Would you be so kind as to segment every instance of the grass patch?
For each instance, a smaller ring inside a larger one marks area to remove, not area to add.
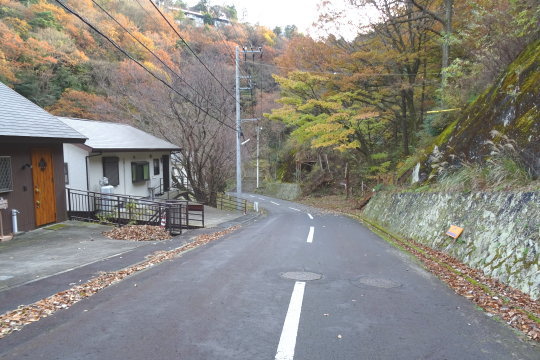
[[[43,228],[46,230],[50,230],[54,231],[59,230],[68,226],[64,224],[56,224]]]

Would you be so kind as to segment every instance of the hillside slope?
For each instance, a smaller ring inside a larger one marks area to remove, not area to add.
[[[436,141],[437,145],[422,166],[423,175],[435,175],[453,167],[459,167],[465,162],[484,162],[497,155],[511,154],[518,158],[520,162],[534,178],[538,178],[540,174],[540,39],[528,46],[506,70],[491,87],[486,90],[483,94],[465,109],[459,119],[445,130]]]

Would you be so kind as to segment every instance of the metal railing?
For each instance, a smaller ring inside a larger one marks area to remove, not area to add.
[[[252,203],[245,199],[240,198],[232,195],[226,194],[217,194],[216,207],[222,210],[234,210],[241,211],[246,214],[254,208]]]
[[[181,234],[182,229],[204,227],[204,207],[199,204],[178,200],[169,200],[149,199],[132,196],[100,193],[82,190],[68,189],[67,196],[68,218],[77,220],[110,223],[119,225],[133,224],[163,226],[173,234]]]
[[[159,178],[159,184],[155,186],[149,188],[149,189],[152,199],[156,196],[161,195],[164,193],[163,180],[163,178]]]

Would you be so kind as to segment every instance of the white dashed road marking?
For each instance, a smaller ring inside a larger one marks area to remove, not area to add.
[[[305,286],[305,282],[296,282],[293,291],[286,316],[277,351],[275,358],[275,360],[293,360],[300,318]]]
[[[309,231],[307,239],[307,243],[311,243],[313,242],[314,228],[315,227],[311,226]]]

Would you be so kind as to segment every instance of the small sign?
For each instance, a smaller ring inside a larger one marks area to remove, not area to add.
[[[449,229],[446,233],[449,236],[455,239],[457,239],[462,233],[464,229],[460,227],[453,225],[451,225]]]
[[[0,198],[0,210],[4,209],[8,209],[8,200],[6,199]]]

